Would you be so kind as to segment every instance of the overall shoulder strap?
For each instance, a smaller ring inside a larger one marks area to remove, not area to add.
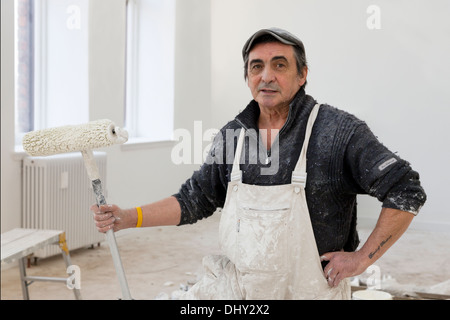
[[[230,178],[231,181],[237,181],[237,180],[241,181],[242,179],[242,172],[240,169],[240,160],[245,138],[245,130],[246,129],[242,128],[239,136],[235,154],[232,170]]]
[[[307,177],[306,168],[306,155],[311,134],[313,126],[320,108],[320,104],[316,104],[312,110],[308,119],[307,126],[305,134],[305,138],[301,152],[298,161],[294,170],[292,174],[292,184],[299,184],[305,187],[306,185],[306,175]]]

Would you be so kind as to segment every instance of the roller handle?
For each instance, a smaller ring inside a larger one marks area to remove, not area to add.
[[[110,248],[110,250],[118,278],[124,300],[132,300],[127,281],[121,260],[115,237],[114,231],[111,229],[106,232],[105,236]],[[91,150],[82,151],[82,152],[88,174],[91,180],[96,199],[96,202],[98,206],[107,204],[104,195],[101,181],[98,173],[98,169],[93,158],[93,154]]]
[[[102,184],[100,179],[96,179],[92,181],[92,184],[94,192],[96,198],[96,202],[98,206],[107,204],[105,198],[103,194]]]
[[[115,237],[114,231],[110,228],[105,234],[107,241],[109,245],[113,261],[122,291],[122,295],[124,300],[132,300],[127,281],[121,260]],[[97,201],[97,205],[105,205],[106,201],[102,189],[102,185],[100,179],[92,180],[92,184]]]

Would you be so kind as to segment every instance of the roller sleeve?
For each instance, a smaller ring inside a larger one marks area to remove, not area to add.
[[[56,154],[86,150],[90,150],[98,148],[105,147],[115,144],[120,144],[125,143],[128,139],[128,133],[124,130],[116,126],[111,120],[105,119],[90,122],[85,124],[77,125],[71,125],[39,130],[30,132],[25,135],[22,142],[24,150],[31,156],[46,156]]]

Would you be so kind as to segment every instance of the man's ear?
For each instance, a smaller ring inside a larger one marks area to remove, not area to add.
[[[303,86],[306,82],[308,72],[308,68],[306,67],[307,66],[303,67],[302,71],[302,75],[300,76],[299,77],[299,81],[300,87]]]

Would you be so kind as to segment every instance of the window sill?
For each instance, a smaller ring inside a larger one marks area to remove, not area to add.
[[[122,151],[128,151],[149,149],[166,148],[173,147],[177,141],[175,140],[153,141],[146,138],[130,138],[126,143],[120,146]],[[12,159],[15,161],[22,161],[24,157],[28,156],[22,145],[16,145],[12,154]]]
[[[28,156],[28,155],[23,148],[22,145],[16,145],[12,154],[12,159],[15,161],[22,161],[24,157]]]
[[[122,151],[127,151],[138,150],[149,149],[164,148],[173,147],[177,141],[173,140],[155,141],[150,140],[147,138],[130,138],[126,143],[120,146]]]

